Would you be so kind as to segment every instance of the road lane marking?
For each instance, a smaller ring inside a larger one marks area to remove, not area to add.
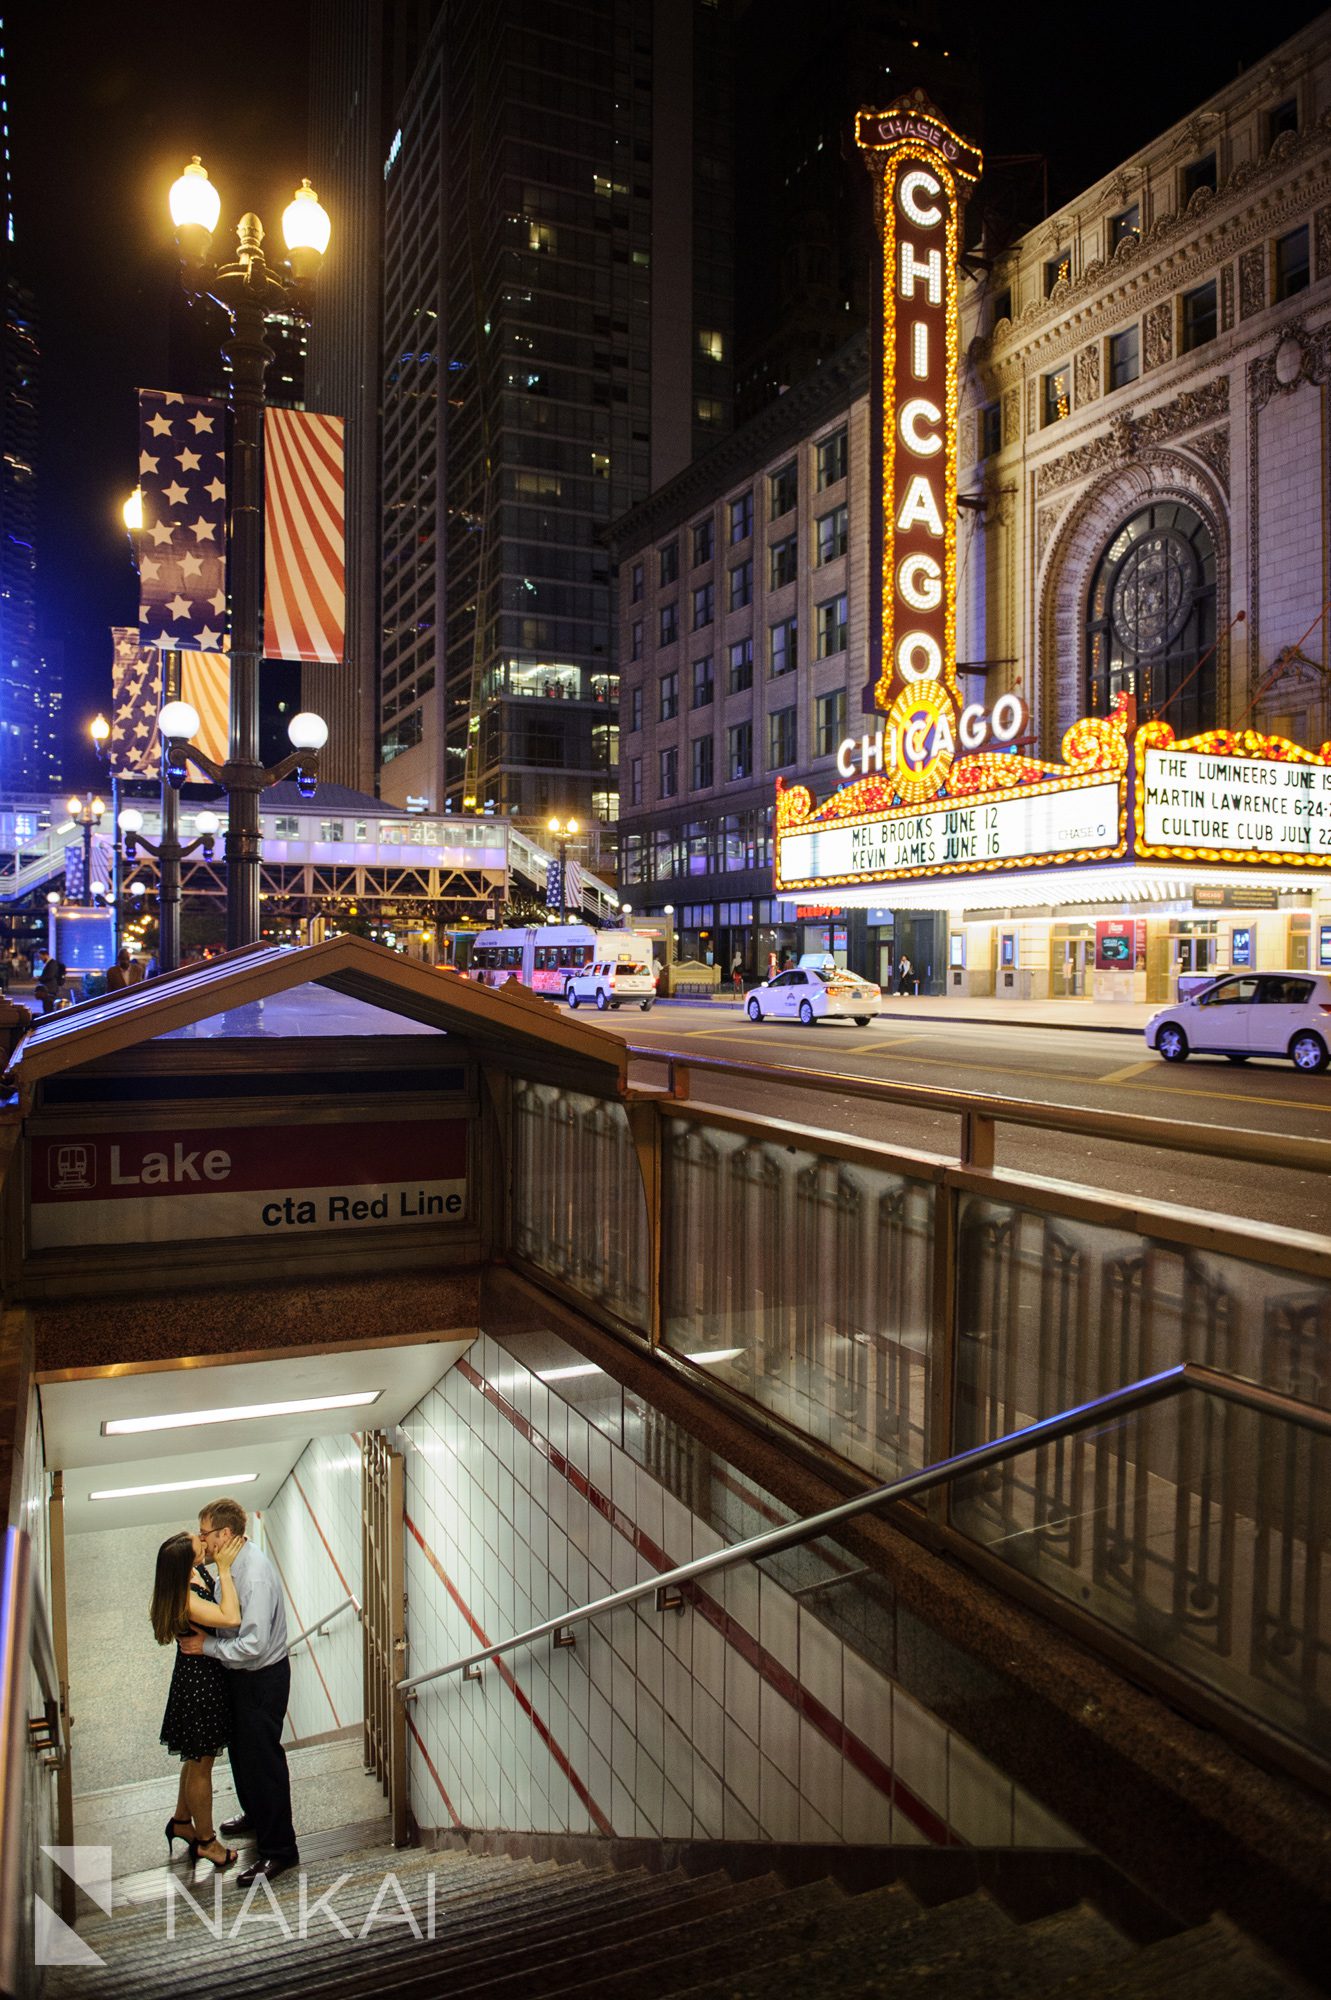
[[[1140,1060],[1093,1080],[1102,1085],[1117,1084],[1139,1076],[1149,1071],[1159,1071],[1160,1065],[1158,1057],[1145,1060]]]

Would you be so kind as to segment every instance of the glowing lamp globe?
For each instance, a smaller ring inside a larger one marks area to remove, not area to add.
[[[283,232],[293,270],[298,277],[310,276],[317,270],[327,249],[331,231],[330,218],[319,201],[307,177],[285,210],[283,216]]]
[[[168,199],[171,218],[178,233],[189,230],[202,232],[205,237],[210,237],[216,228],[220,212],[220,197],[196,154],[170,188]]]
[[[118,824],[122,833],[137,835],[143,827],[144,819],[143,813],[133,807],[122,809],[118,817]]]
[[[327,723],[319,716],[311,712],[302,711],[293,717],[288,726],[288,736],[295,750],[316,753],[322,749],[328,740],[329,731]]]
[[[66,808],[71,818],[78,818],[82,809],[82,800],[75,795],[66,801]]]
[[[105,746],[111,733],[110,724],[104,716],[99,713],[89,726],[89,734],[96,747],[100,750]]]
[[[162,736],[169,741],[189,741],[200,728],[200,719],[196,710],[189,704],[183,701],[173,701],[164,705],[159,714],[159,729]]]
[[[195,831],[206,839],[212,839],[217,833],[220,827],[220,817],[214,812],[205,810],[198,813],[195,817]]]
[[[132,533],[140,532],[143,527],[143,512],[142,491],[137,487],[125,500],[122,507],[122,519],[127,530]]]

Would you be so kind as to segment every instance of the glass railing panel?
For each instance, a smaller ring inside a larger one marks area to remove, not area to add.
[[[690,1119],[667,1118],[664,1145],[664,1340],[671,1349],[807,1435],[883,1480],[925,1464],[929,1385],[935,1191],[931,1183],[820,1152],[732,1132]]]
[[[1331,1407],[1331,1285],[1272,1268],[1237,1252],[1202,1250],[985,1197],[968,1195],[961,1200],[958,1224],[956,1450],[1004,1434],[1185,1361],[1210,1365],[1321,1407]]]
[[[644,1186],[623,1105],[546,1084],[519,1080],[514,1082],[512,1245],[520,1256],[636,1328],[649,1328],[650,1253]]]
[[[1331,1737],[1331,1439],[1200,1391],[1190,1391],[1103,1430],[1051,1443],[953,1485],[952,1523],[991,1553],[1167,1663],[1325,1758]]]

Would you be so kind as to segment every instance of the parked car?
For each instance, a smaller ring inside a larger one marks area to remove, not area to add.
[[[1192,1053],[1222,1056],[1239,1065],[1254,1056],[1286,1057],[1300,1070],[1313,1074],[1326,1068],[1331,1040],[1331,977],[1299,971],[1238,973],[1218,979],[1155,1015],[1145,1028],[1146,1044],[1168,1062],[1183,1062]]]
[[[594,1001],[599,1010],[616,1009],[625,1004],[636,1004],[644,1011],[649,1011],[655,998],[656,982],[650,969],[641,959],[623,957],[595,962],[568,977],[566,995],[570,1009],[575,1009],[583,1001]]]
[[[748,1018],[756,1024],[768,1019],[795,1018],[808,1027],[823,1019],[850,1019],[863,1026],[881,1012],[881,988],[841,968],[826,970],[811,966],[803,966],[781,973],[751,990],[747,1003]]]

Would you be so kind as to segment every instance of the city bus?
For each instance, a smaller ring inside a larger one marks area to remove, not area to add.
[[[467,975],[478,983],[498,988],[514,977],[536,994],[563,1000],[568,977],[596,961],[628,958],[641,962],[650,974],[653,969],[652,940],[624,930],[604,931],[579,923],[549,926],[481,931],[473,940]]]

